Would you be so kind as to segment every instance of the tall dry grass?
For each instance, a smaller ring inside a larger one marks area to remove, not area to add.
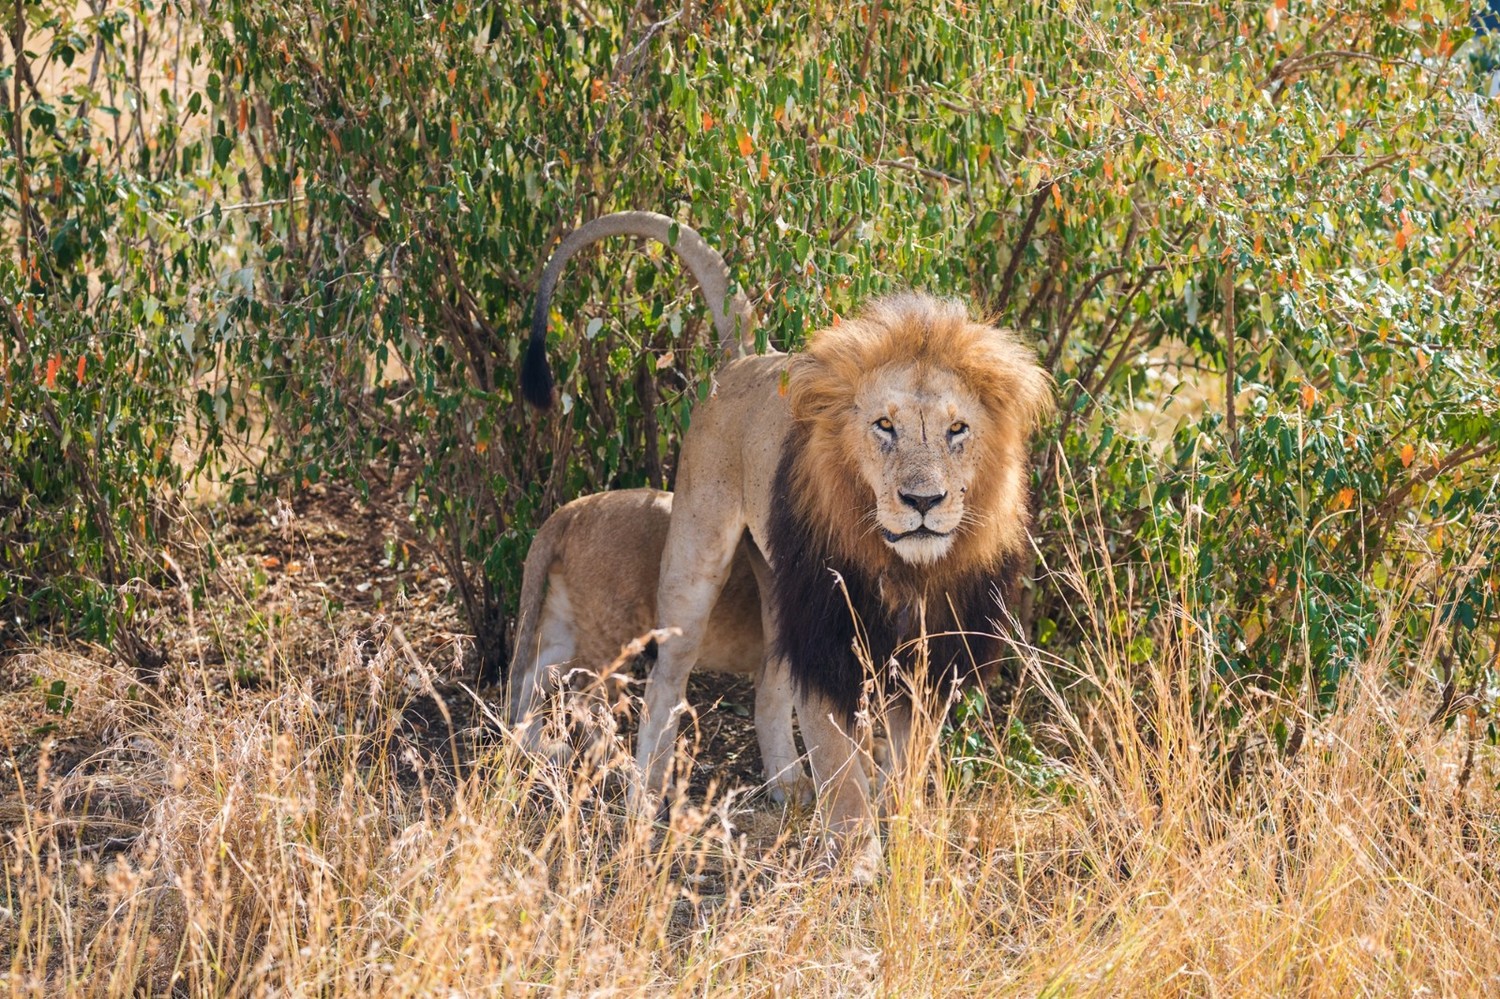
[[[324,674],[285,679],[260,692],[231,694],[186,683],[169,694],[143,693],[133,678],[85,657],[40,651],[11,670],[66,678],[75,702],[66,726],[98,736],[93,756],[54,776],[46,761],[24,774],[17,745],[7,747],[20,792],[8,799],[0,892],[0,982],[15,995],[464,995],[649,993],[787,995],[1500,995],[1500,762],[1460,724],[1447,732],[1429,723],[1430,695],[1393,686],[1379,649],[1345,680],[1337,710],[1305,723],[1300,751],[1243,753],[1229,774],[1226,736],[1203,708],[1213,654],[1186,616],[1154,632],[1152,661],[1132,666],[1130,629],[1097,627],[1091,644],[1069,663],[1028,652],[1024,670],[1048,781],[1019,781],[982,762],[966,785],[934,738],[892,786],[881,877],[864,887],[827,865],[811,823],[723,793],[679,808],[668,826],[632,827],[619,806],[624,747],[596,767],[563,771],[528,760],[501,737],[445,723],[482,714],[451,686],[440,711],[431,671],[394,628],[343,639]],[[1114,621],[1128,597],[1108,594],[1080,607],[1083,620]],[[1059,571],[1085,595],[1101,569],[1081,557]]]

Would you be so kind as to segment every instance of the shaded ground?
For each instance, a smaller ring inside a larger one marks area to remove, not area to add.
[[[342,486],[314,485],[286,502],[195,510],[185,533],[198,539],[175,550],[169,568],[178,585],[140,586],[145,635],[168,654],[160,676],[136,676],[100,647],[75,647],[13,651],[0,657],[0,828],[23,821],[39,788],[50,788],[52,811],[67,816],[77,845],[109,852],[125,847],[151,805],[134,778],[149,755],[131,742],[157,700],[202,697],[208,713],[233,701],[264,699],[292,684],[307,683],[329,710],[358,713],[357,705],[335,703],[349,687],[334,680],[382,655],[406,658],[410,693],[397,737],[443,767],[502,737],[493,722],[502,715],[502,688],[474,689],[471,645],[440,566],[426,556],[398,507],[400,480],[374,488],[369,503]],[[759,758],[750,714],[754,687],[745,677],[699,674],[690,683],[689,698],[695,712],[683,726],[699,747],[692,779],[693,792],[759,784]],[[138,715],[100,717],[94,709],[102,702],[139,706]],[[620,721],[623,738],[630,739],[633,712]]]

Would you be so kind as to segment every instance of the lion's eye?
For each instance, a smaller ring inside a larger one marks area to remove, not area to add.
[[[948,430],[950,437],[957,437],[967,432],[970,429],[967,423],[960,421],[955,421]]]
[[[890,435],[894,435],[895,429],[893,422],[889,418],[883,417],[874,422],[874,426],[882,432]]]

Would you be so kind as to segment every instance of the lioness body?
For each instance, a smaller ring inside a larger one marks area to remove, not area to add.
[[[585,496],[558,508],[537,532],[525,561],[508,702],[510,720],[520,723],[523,742],[532,751],[542,750],[540,714],[544,699],[570,679],[569,687],[588,683],[620,660],[624,647],[656,629],[659,568],[671,518],[673,494],[655,489],[630,489]],[[737,551],[707,623],[697,660],[704,670],[754,676],[756,683],[755,721],[768,776],[777,787],[801,776],[791,741],[791,694],[785,679],[769,681],[761,675],[765,656],[761,601],[750,548],[743,546]],[[602,677],[612,701],[619,691],[618,676]],[[675,637],[663,636],[657,648],[673,643]]]

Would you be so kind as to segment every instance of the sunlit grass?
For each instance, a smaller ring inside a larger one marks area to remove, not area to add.
[[[49,707],[38,691],[12,684],[0,923],[0,982],[17,995],[249,994],[388,995],[657,992],[774,995],[1344,995],[1476,994],[1500,990],[1500,763],[1461,717],[1449,732],[1429,723],[1431,692],[1396,689],[1380,648],[1346,677],[1337,710],[1305,724],[1299,752],[1250,751],[1229,775],[1226,735],[1201,704],[1213,653],[1184,626],[1156,627],[1149,662],[1131,662],[1132,635],[1100,631],[1072,662],[1029,651],[1024,665],[1025,719],[1042,752],[1043,781],[1007,777],[1003,753],[955,777],[949,743],[932,738],[890,790],[882,872],[873,885],[857,885],[822,852],[813,821],[730,795],[684,803],[664,826],[627,822],[619,795],[630,757],[622,744],[596,768],[564,770],[528,760],[492,728],[449,728],[427,692],[440,692],[452,719],[484,718],[459,685],[432,686],[442,664],[422,662],[394,628],[339,640],[319,676],[282,676],[252,692],[215,691],[187,680],[158,693],[110,665],[55,650],[12,661],[12,673],[62,678],[72,699],[49,754],[86,735],[92,752],[62,772],[25,742]],[[1080,609],[1084,620],[1115,621],[1106,600]],[[1086,557],[1062,572],[1080,583]]]

